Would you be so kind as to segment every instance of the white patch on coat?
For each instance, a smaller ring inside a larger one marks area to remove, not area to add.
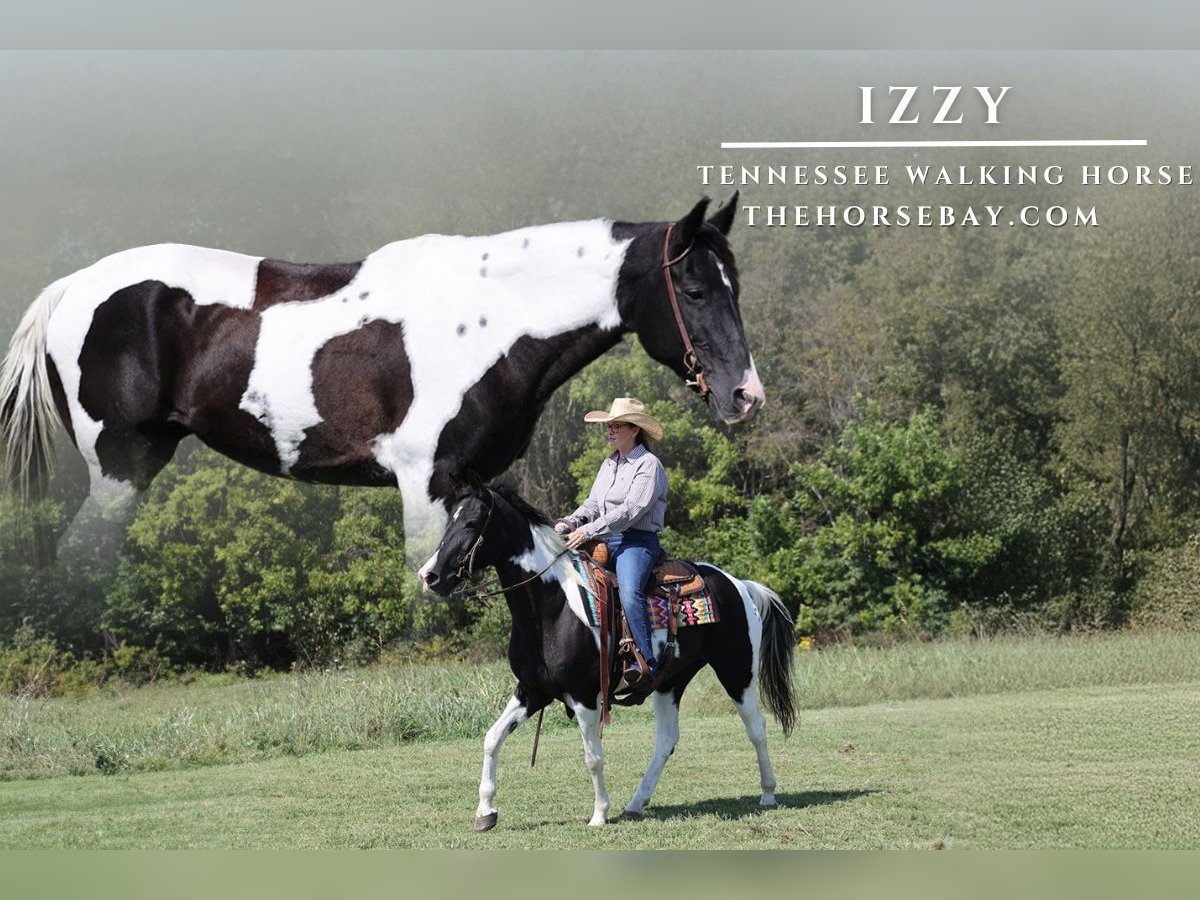
[[[439,546],[420,568],[418,572],[418,576],[423,583],[427,575],[432,569],[436,565],[441,548]]]
[[[550,526],[536,525],[531,527],[534,548],[511,558],[512,563],[531,573],[542,571],[541,580],[547,584],[558,583],[566,598],[570,611],[585,625],[591,626],[585,610],[583,592],[584,588],[579,574],[573,565],[571,553],[559,555],[565,546],[562,538]],[[592,628],[599,647],[599,628]]]
[[[356,281],[359,290],[370,290],[376,317],[403,323],[405,347],[411,368],[414,400],[399,428],[376,437],[375,459],[395,474],[403,494],[406,535],[438,530],[426,527],[430,521],[444,522],[444,515],[427,495],[438,439],[445,425],[459,412],[464,394],[523,337],[546,338],[589,325],[612,330],[621,326],[615,290],[627,242],[614,240],[608,219],[534,227],[487,237],[428,236],[389,245],[366,259]]]
[[[256,275],[261,258],[220,250],[177,244],[160,244],[126,250],[106,257],[72,275],[63,295],[51,316],[47,331],[46,348],[58,371],[63,386],[78,447],[92,473],[93,484],[99,476],[100,466],[95,450],[95,443],[104,423],[92,419],[83,409],[79,400],[81,373],[78,361],[97,309],[117,291],[148,280],[160,281],[170,287],[186,290],[198,305],[216,304],[248,309],[253,304]]]
[[[695,562],[696,566],[703,566],[718,572],[734,586],[742,600],[746,616],[748,635],[751,645],[752,653],[750,673],[752,677],[748,692],[756,692],[757,676],[761,654],[761,648],[764,619],[766,614],[766,608],[758,604],[769,602],[768,598],[759,596],[749,590],[746,583],[712,564],[705,562]]]
[[[732,281],[730,279],[724,266],[718,258],[710,251],[710,255],[712,255],[715,263],[716,263],[720,276],[727,289],[732,293],[733,289]]]
[[[755,394],[760,397],[765,396],[765,390],[762,384],[755,365],[752,354],[749,356],[749,367],[745,370],[740,387],[750,393]]]
[[[375,456],[384,467],[396,473],[402,488],[427,490],[439,434],[460,408],[462,397],[522,336],[548,337],[592,323],[607,327],[618,327],[615,288],[624,246],[612,239],[610,222],[600,221],[543,226],[483,238],[429,235],[387,245],[365,259],[351,284],[323,299],[274,305],[262,314],[255,364],[240,406],[271,429],[284,473],[296,463],[307,429],[321,422],[312,390],[312,362],[321,345],[377,319],[402,326],[413,386],[414,400],[398,430],[377,437]],[[579,246],[591,250],[580,257]]]
[[[371,320],[389,318],[379,312],[387,302],[387,296],[371,297],[374,291],[362,285],[361,272],[346,286],[323,298],[300,302],[275,304],[262,312],[254,365],[239,406],[262,423],[272,433],[282,473],[287,474],[298,460],[306,429],[321,423],[322,418],[317,410],[312,380],[312,364],[319,349],[331,339],[355,331]],[[358,299],[362,292],[369,292],[366,300]]]

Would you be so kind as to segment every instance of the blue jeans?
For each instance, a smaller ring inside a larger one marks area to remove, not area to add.
[[[628,530],[605,539],[614,558],[620,589],[620,598],[633,638],[653,672],[655,667],[651,632],[646,600],[646,587],[653,570],[661,555],[661,549],[657,533],[639,530]]]

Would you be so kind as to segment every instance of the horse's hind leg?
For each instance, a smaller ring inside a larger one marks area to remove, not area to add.
[[[104,427],[92,442],[81,442],[81,450],[88,462],[90,485],[89,493],[61,540],[60,550],[65,560],[77,557],[112,559],[123,534],[137,507],[137,498],[172,457],[179,441],[187,433],[177,426],[165,425],[161,427],[121,430]]]
[[[734,702],[742,719],[747,735],[755,749],[760,773],[761,790],[760,805],[766,807],[773,807],[777,805],[775,794],[777,782],[768,754],[765,717],[760,707],[756,679],[745,692],[741,702]]]
[[[748,609],[746,614],[751,615],[749,641],[744,645],[726,647],[727,652],[713,657],[710,662],[721,684],[734,703],[743,723],[747,736],[755,749],[760,775],[761,791],[760,806],[773,807],[777,805],[775,794],[777,782],[768,754],[766,720],[759,701],[757,673],[760,651],[760,639],[761,625],[755,613]]]
[[[479,792],[480,799],[473,826],[475,831],[482,832],[494,828],[499,815],[494,802],[497,788],[496,775],[499,753],[505,738],[530,717],[532,713],[546,705],[544,701],[532,701],[518,685],[504,710],[488,731],[484,740],[484,760]]]
[[[667,761],[673,753],[679,738],[679,706],[684,690],[691,679],[702,666],[701,664],[675,678],[669,690],[653,692],[651,699],[656,728],[654,754],[641,782],[622,813],[623,818],[641,818],[652,796]]]

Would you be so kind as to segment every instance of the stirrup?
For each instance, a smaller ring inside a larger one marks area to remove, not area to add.
[[[649,688],[653,683],[655,679],[654,675],[648,668],[644,669],[635,664],[627,667],[623,672],[622,676],[628,689],[638,691]]]

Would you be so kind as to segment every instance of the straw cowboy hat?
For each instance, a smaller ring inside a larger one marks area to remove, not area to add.
[[[621,397],[614,400],[609,411],[596,410],[586,413],[583,421],[591,423],[624,422],[640,427],[652,441],[661,439],[664,433],[661,423],[655,418],[647,413],[642,402],[634,398]]]

